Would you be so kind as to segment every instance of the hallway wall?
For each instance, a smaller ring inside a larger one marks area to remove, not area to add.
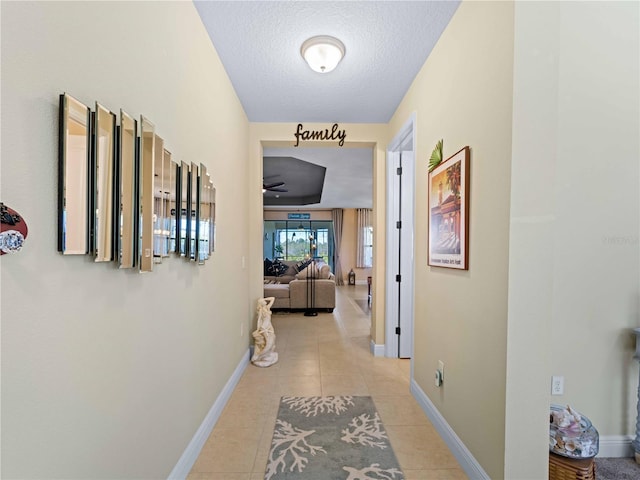
[[[2,478],[22,478],[167,478],[247,349],[254,307],[248,296],[247,271],[241,268],[242,257],[248,256],[247,183],[248,121],[192,2],[1,2],[2,131],[1,160],[2,201],[17,209],[28,222],[29,234],[22,252],[1,257],[2,326]],[[217,250],[204,267],[172,257],[145,274],[115,268],[113,264],[95,264],[89,256],[63,256],[56,251],[58,95],[66,91],[93,108],[96,100],[115,112],[122,108],[135,117],[143,114],[151,120],[175,159],[205,163],[217,189]],[[240,323],[245,324],[244,337],[240,337]]]
[[[462,2],[390,122],[390,132],[397,133],[412,113],[416,111],[415,262],[414,378],[491,479],[503,478],[504,449],[507,293],[513,57],[513,4],[509,2]],[[439,139],[444,139],[444,158],[449,157],[466,145],[470,146],[470,210],[469,271],[463,271],[427,266],[428,212],[427,208],[428,160]],[[444,385],[440,388],[434,386],[433,377],[439,359],[445,363]]]
[[[631,330],[640,326],[640,60],[640,5],[636,2],[517,2],[515,9],[515,41],[513,147],[510,245],[506,457],[506,478],[523,478],[537,472],[537,478],[545,477],[548,425],[535,419],[546,415],[549,402],[570,405],[590,418],[600,433],[600,455],[629,454],[628,439],[635,434],[638,365],[633,356],[635,342]],[[564,396],[550,396],[551,375],[565,376]]]
[[[490,478],[546,478],[548,459],[548,413],[549,403],[569,404],[591,418],[601,434],[601,448],[608,453],[623,451],[634,431],[638,367],[632,358],[634,345],[632,329],[640,324],[640,182],[639,5],[627,2],[463,2],[389,124],[396,133],[412,112],[416,110],[418,127],[416,245],[415,379]],[[426,266],[427,213],[426,208],[427,162],[434,144],[444,137],[445,158],[466,144],[471,146],[470,271],[458,272]],[[565,395],[550,396],[550,375],[565,376]],[[445,382],[440,390],[431,384],[438,359],[445,362]]]

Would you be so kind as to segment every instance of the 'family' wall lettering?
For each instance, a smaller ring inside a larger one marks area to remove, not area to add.
[[[304,141],[311,140],[339,140],[338,146],[343,147],[346,136],[346,130],[339,130],[339,126],[336,122],[329,131],[329,129],[319,130],[304,130],[303,124],[298,124],[297,129],[294,135],[296,138],[296,142],[295,147],[299,146],[300,140]]]

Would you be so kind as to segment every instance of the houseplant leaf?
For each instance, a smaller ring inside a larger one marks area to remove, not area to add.
[[[442,162],[443,138],[437,142],[437,143],[433,151],[429,160],[428,168],[429,172],[430,172]]]

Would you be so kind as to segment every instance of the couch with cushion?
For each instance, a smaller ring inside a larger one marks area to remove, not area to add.
[[[315,262],[301,262],[265,259],[264,284],[264,297],[274,297],[275,299],[272,309],[304,310],[310,308],[332,312],[335,307],[335,278],[328,264]]]

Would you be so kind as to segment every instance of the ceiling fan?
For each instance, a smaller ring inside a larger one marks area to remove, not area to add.
[[[263,179],[263,194],[267,191],[276,192],[288,192],[288,190],[279,187],[285,186],[285,182],[277,182],[269,184],[265,184]]]

